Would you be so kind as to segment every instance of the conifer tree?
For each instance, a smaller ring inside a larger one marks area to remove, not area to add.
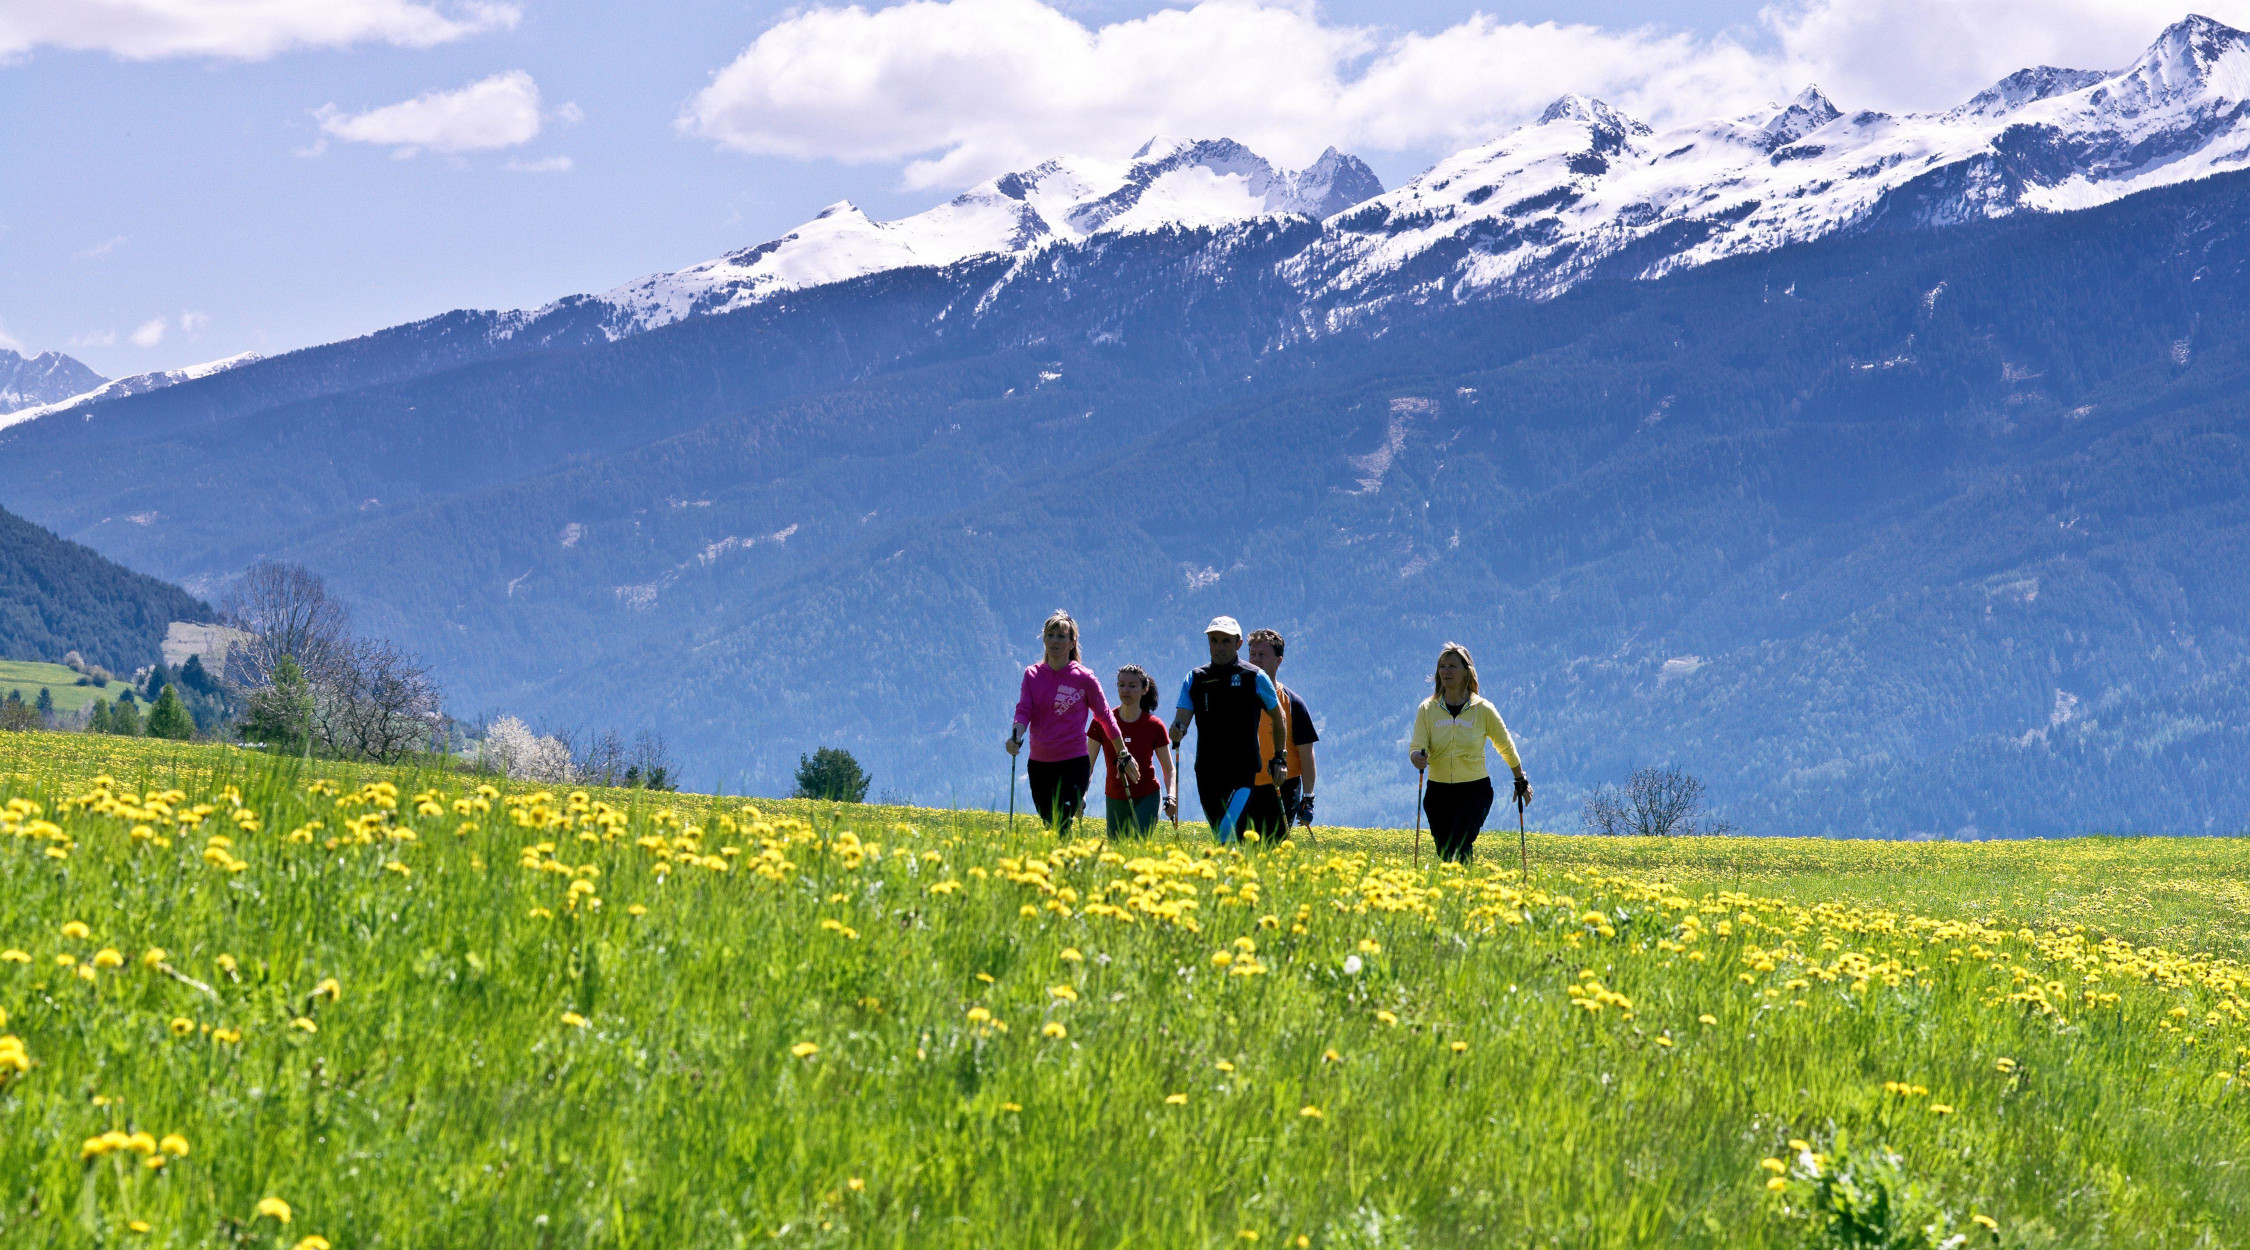
[[[129,700],[122,697],[112,706],[110,718],[110,732],[119,736],[136,737],[142,734],[141,718],[135,704]]]
[[[88,732],[106,734],[113,733],[109,701],[97,699],[91,704],[86,728]]]
[[[176,740],[186,740],[193,737],[195,730],[194,722],[173,684],[165,684],[148,718],[147,728],[148,736]]]

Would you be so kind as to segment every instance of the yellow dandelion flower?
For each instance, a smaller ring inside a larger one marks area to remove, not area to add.
[[[1665,1036],[1659,1036],[1653,1039],[1656,1045],[1666,1048],[1672,1048],[1675,1044],[1672,1038]]]
[[[1163,1101],[1167,1105],[1185,1106],[1189,1100],[1186,1092],[1169,1094]]]
[[[1238,1239],[1250,1242],[1255,1242],[1259,1239],[1260,1235],[1256,1230],[1244,1229],[1238,1233]],[[1249,837],[1255,837],[1255,833],[1245,835]]]
[[[254,1217],[270,1217],[285,1226],[293,1220],[293,1212],[288,1203],[277,1197],[270,1196],[260,1200],[256,1205]]]
[[[1042,1027],[1042,1036],[1052,1039],[1061,1039],[1067,1036],[1067,1029],[1062,1023],[1055,1021],[1050,1021]]]
[[[55,965],[60,968],[71,968],[77,963],[75,956],[65,953],[58,953],[54,958]]]
[[[291,1027],[310,1034],[319,1032],[317,1024],[311,1018],[299,1017],[291,1022]]]
[[[61,929],[61,936],[67,939],[84,940],[90,938],[91,934],[90,927],[82,921],[74,920],[64,924]]]
[[[966,1014],[967,1020],[973,1023],[980,1023],[992,1020],[992,1013],[986,1007],[978,1006],[969,1009]]]
[[[11,948],[0,952],[0,962],[24,964],[32,962],[32,957],[28,953],[19,949]]]
[[[1801,1139],[1791,1139],[1788,1144],[1791,1150],[1795,1152],[1802,1153],[1810,1150],[1810,1144]]]
[[[1076,948],[1067,947],[1059,952],[1058,959],[1067,962],[1082,962],[1083,956]]]
[[[123,955],[113,948],[104,948],[94,955],[92,961],[93,965],[98,968],[117,968],[122,966],[125,961]]]
[[[1325,1118],[1323,1111],[1316,1106],[1308,1105],[1302,1107],[1299,1114],[1303,1118],[1319,1120]]]
[[[1787,1166],[1783,1161],[1777,1158],[1768,1157],[1760,1161],[1759,1167],[1776,1175],[1781,1175],[1786,1172]]]
[[[1017,1113],[1023,1109],[1020,1105],[1013,1102],[1002,1102],[1001,1109],[1006,1112]]]
[[[1218,1071],[1229,1073],[1236,1071],[1236,1067],[1229,1060],[1221,1059],[1216,1062],[1215,1067]]]
[[[1468,1043],[1465,1041],[1457,1041],[1450,1043],[1450,1049],[1455,1053],[1464,1053],[1468,1048]]]
[[[1784,1189],[1787,1183],[1783,1177],[1775,1176],[1768,1179],[1766,1186],[1769,1190],[1776,1191]]]
[[[141,964],[146,968],[154,970],[168,959],[168,953],[161,947],[152,947],[145,950],[140,959]]]
[[[215,965],[223,971],[231,975],[237,971],[237,961],[231,955],[222,953],[215,960]]]
[[[340,1000],[340,984],[336,978],[328,977],[320,981],[311,992],[311,997],[325,997],[332,1003]]]
[[[137,1131],[127,1136],[125,1147],[137,1154],[147,1155],[155,1153],[159,1147],[155,1137],[145,1131]]]
[[[628,915],[637,917],[647,914],[648,908],[643,905],[637,903],[628,906],[626,910]]]
[[[1019,917],[1024,918],[1035,918],[1039,915],[1039,910],[1036,906],[1029,904],[1024,904],[1019,909]]]
[[[166,1166],[168,1161],[166,1156],[160,1153],[152,1153],[143,1159],[144,1167],[150,1170],[158,1170]]]
[[[1322,1053],[1322,1061],[1326,1063],[1339,1063],[1343,1061],[1343,1057],[1336,1049],[1328,1048]]]
[[[1999,1227],[1998,1223],[1993,1217],[1980,1213],[1974,1213],[1971,1218],[1973,1223],[1996,1233]]]
[[[80,965],[74,971],[75,975],[81,979],[91,982],[97,979],[97,974],[91,965]]]
[[[1210,962],[1216,967],[1226,967],[1234,963],[1234,956],[1230,952],[1222,950],[1213,954]]]
[[[190,1143],[180,1134],[168,1134],[159,1141],[159,1148],[164,1154],[175,1157],[187,1157],[190,1153]]]
[[[292,1250],[332,1250],[330,1242],[326,1238],[316,1234],[307,1236],[295,1244]]]
[[[582,1015],[574,1011],[567,1010],[560,1015],[561,1022],[567,1026],[583,1029],[589,1027],[590,1021]]]
[[[1380,954],[1381,948],[1380,944],[1370,938],[1364,938],[1358,943],[1357,950],[1364,955]]]
[[[1079,997],[1074,987],[1066,984],[1048,987],[1048,991],[1051,996],[1056,999],[1073,1003],[1077,1002]]]
[[[136,1219],[129,1222],[127,1227],[131,1231],[138,1234],[148,1233],[152,1227],[148,1222]]]
[[[175,1017],[169,1023],[170,1031],[176,1036],[185,1036],[194,1032],[196,1027],[193,1021],[184,1017]]]
[[[1399,1022],[1399,1017],[1393,1012],[1386,1010],[1379,1010],[1374,1014],[1377,1021],[1386,1025],[1396,1026]]]
[[[817,1044],[807,1041],[802,1041],[791,1046],[789,1052],[792,1057],[799,1059],[808,1059],[817,1054],[820,1048]]]
[[[2018,1066],[2014,1059],[2001,1056],[1995,1063],[1996,1070],[2002,1073],[2012,1073],[2016,1071]]]
[[[1944,1115],[1952,1115],[1955,1109],[1952,1105],[1940,1103],[1931,1103],[1929,1109],[1933,1114]]]
[[[995,983],[995,978],[988,973],[980,972],[975,975],[975,979],[986,984],[991,984]]]
[[[1715,1016],[1707,1013],[1698,1016],[1699,1023],[1709,1026],[1715,1026],[1718,1022]]]

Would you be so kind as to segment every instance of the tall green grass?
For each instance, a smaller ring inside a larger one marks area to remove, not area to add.
[[[1659,846],[1535,838],[1531,882],[1500,864],[1415,871],[1402,834],[1317,831],[1314,845],[1232,852],[1196,840],[1062,844],[989,815],[616,792],[509,789],[476,812],[472,777],[279,762],[237,751],[24,734],[1,741],[0,928],[0,1005],[31,1066],[0,1084],[0,1245],[332,1246],[1177,1245],[1457,1246],[2228,1245],[2250,1224],[2240,969],[2226,959],[2145,945],[2183,914],[2136,907],[2135,883],[2205,880],[2221,895],[2249,859],[2235,842],[1957,847],[1719,841]],[[2067,872],[2103,883],[2042,918],[2004,911]],[[87,1147],[105,1131],[184,1137],[190,1150],[152,1169],[140,1149]],[[395,813],[312,791],[330,779],[343,797],[395,785]],[[105,948],[123,965],[78,973]],[[2145,852],[2160,877],[2123,873]]]

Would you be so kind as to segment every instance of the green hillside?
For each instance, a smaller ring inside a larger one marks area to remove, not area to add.
[[[161,661],[161,643],[170,621],[211,621],[210,607],[176,586],[126,568],[77,543],[68,540],[0,508],[0,659],[55,662],[76,649],[88,663],[124,673]]]
[[[80,674],[59,664],[15,660],[0,660],[0,701],[5,701],[11,691],[19,693],[26,703],[35,702],[41,689],[50,690],[57,713],[73,713],[100,699],[114,699],[130,686],[128,681],[112,680],[106,689],[77,684]]]

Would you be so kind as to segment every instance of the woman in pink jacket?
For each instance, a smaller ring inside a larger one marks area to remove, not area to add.
[[[1079,662],[1078,627],[1068,612],[1057,610],[1043,628],[1044,660],[1024,671],[1012,731],[1004,746],[1010,755],[1018,754],[1028,736],[1032,751],[1026,774],[1040,819],[1065,837],[1082,810],[1092,765],[1088,747],[1090,721],[1120,760],[1128,785],[1138,781],[1138,769],[1124,743],[1099,679]]]

